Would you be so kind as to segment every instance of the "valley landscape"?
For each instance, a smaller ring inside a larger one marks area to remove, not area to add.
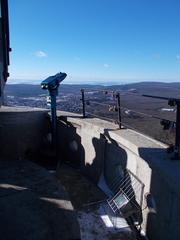
[[[59,110],[72,112],[82,114],[81,89],[85,89],[86,116],[91,117],[98,117],[103,118],[106,120],[112,121],[117,123],[117,100],[115,96],[115,92],[120,92],[122,123],[123,127],[128,127],[168,144],[174,144],[175,129],[173,123],[168,130],[163,130],[163,126],[161,124],[162,119],[166,119],[171,121],[175,121],[176,113],[175,107],[170,107],[167,100],[144,97],[142,95],[144,94],[172,98],[180,98],[180,83],[145,82],[137,83],[118,85],[107,86],[99,85],[78,85],[62,84],[59,89],[59,94],[57,98],[57,109]],[[50,108],[47,103],[48,96],[48,92],[41,89],[40,85],[22,84],[7,84],[5,90],[4,104],[8,106],[26,106],[44,108]]]

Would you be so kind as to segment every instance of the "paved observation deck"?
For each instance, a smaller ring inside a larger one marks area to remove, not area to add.
[[[47,149],[50,130],[49,116],[47,110],[19,108],[5,108],[0,110],[0,194],[0,234],[6,239],[27,239],[80,239],[80,230],[82,240],[91,234],[103,229],[107,230],[106,235],[101,230],[104,240],[113,228],[95,224],[89,225],[89,232],[85,225],[80,225],[85,223],[86,217],[90,216],[96,217],[100,209],[86,212],[82,209],[78,209],[76,205],[83,198],[95,190],[90,191],[92,185],[84,185],[79,175],[66,178],[70,171],[63,171],[59,163],[66,162],[80,171],[95,187],[99,186],[108,196],[109,190],[113,191],[113,179],[121,181],[122,173],[126,170],[130,171],[144,186],[143,191],[135,191],[131,180],[130,183],[142,212],[142,218],[137,218],[143,230],[150,240],[157,240],[161,239],[170,240],[175,240],[180,233],[179,227],[180,223],[179,205],[180,193],[179,189],[180,183],[180,161],[171,160],[172,154],[167,154],[167,146],[151,138],[130,129],[124,129],[118,130],[116,125],[100,119],[92,118],[83,118],[77,114],[58,112],[58,155],[57,180],[46,170],[27,160],[27,159],[38,160],[46,162],[46,156],[39,157],[43,150]],[[131,231],[123,222],[126,230],[126,239]],[[69,198],[61,184],[63,184],[69,192]],[[90,202],[98,200],[94,194]],[[124,233],[118,232],[117,240]],[[102,236],[96,237],[94,239],[102,239]],[[74,179],[79,179],[77,184]]]
[[[48,171],[29,161],[0,161],[0,235],[2,240],[19,239],[24,239],[29,240],[35,239],[42,240],[63,239],[69,240],[80,239],[80,231],[75,212],[67,194],[61,184]]]

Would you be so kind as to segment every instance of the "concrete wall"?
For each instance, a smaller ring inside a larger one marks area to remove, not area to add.
[[[48,115],[47,111],[43,110],[33,109],[29,108],[14,108],[2,107],[0,110],[0,160],[7,160],[5,159],[11,160],[22,159],[28,157],[28,155],[32,155],[37,153],[41,148],[43,144],[44,138],[46,137],[48,129]]]
[[[166,146],[150,138],[131,130],[127,129],[118,130],[115,125],[99,119],[81,119],[78,115],[63,113],[61,111],[58,123],[58,137],[59,159],[70,163],[74,166],[80,168],[82,172],[96,184],[100,186],[100,181],[104,178],[109,189],[111,189],[113,180],[118,177],[121,178],[123,170],[127,168],[145,185],[143,197],[143,221],[142,226],[150,240],[174,240],[179,239],[180,232],[180,161],[171,161],[171,155],[166,154]],[[47,111],[43,110],[18,108],[3,108],[0,109],[0,146],[1,160],[7,160],[24,159],[30,153],[35,155],[42,147],[49,131],[49,119]]]
[[[74,115],[62,117],[59,126],[59,138],[61,139],[59,143],[59,150],[67,152],[62,158],[80,167],[83,173],[87,175],[94,183],[98,184],[103,175],[109,188],[114,178],[121,176],[123,169],[128,169],[137,176],[138,179],[144,183],[145,187],[143,197],[143,221],[142,226],[150,240],[172,240],[179,239],[180,233],[180,161],[175,161],[171,160],[171,156],[166,153],[166,146],[157,141],[136,132],[127,129],[117,130],[116,126],[110,123],[97,119],[83,119]],[[61,115],[66,115],[66,113],[61,113]]]

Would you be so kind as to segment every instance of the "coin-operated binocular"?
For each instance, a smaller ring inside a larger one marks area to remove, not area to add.
[[[52,145],[54,149],[55,150],[56,150],[57,138],[57,125],[56,102],[56,97],[58,94],[58,88],[61,82],[66,78],[67,74],[61,72],[53,76],[48,77],[48,78],[41,82],[41,88],[45,90],[48,90],[49,92],[51,107],[51,119],[52,137]]]
[[[57,96],[58,92],[58,88],[60,83],[66,78],[67,74],[65,73],[64,73],[61,72],[53,76],[48,77],[48,78],[43,81],[42,80],[41,87],[41,88],[49,91],[49,92],[51,96],[53,92],[53,95],[55,92]]]

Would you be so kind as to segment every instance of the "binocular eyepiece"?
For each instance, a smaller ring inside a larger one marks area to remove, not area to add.
[[[56,90],[59,86],[60,83],[66,78],[67,74],[65,73],[60,72],[60,73],[57,74],[53,76],[48,77],[48,78],[41,82],[41,88],[47,90]]]

